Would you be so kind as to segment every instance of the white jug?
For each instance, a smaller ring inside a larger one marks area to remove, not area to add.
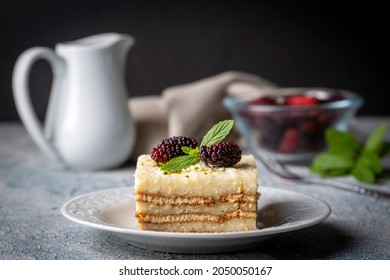
[[[127,90],[124,79],[125,65],[128,52],[135,41],[131,36],[125,34],[111,33],[104,33],[69,42],[59,43],[55,46],[55,51],[45,47],[33,47],[23,52],[16,61],[13,74],[13,90],[16,107],[20,117],[26,129],[42,152],[52,159],[60,162],[70,168],[77,169],[96,170],[117,167],[128,159],[133,149],[135,138],[135,126],[127,104]],[[38,119],[32,105],[29,90],[29,78],[32,65],[39,59],[44,59],[48,61],[53,71],[53,82],[45,121],[44,130]]]

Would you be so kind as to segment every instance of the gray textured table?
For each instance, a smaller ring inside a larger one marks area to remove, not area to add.
[[[62,204],[75,196],[103,189],[133,185],[134,164],[130,162],[115,170],[96,172],[84,172],[67,170],[45,158],[39,151],[23,127],[20,123],[0,123],[0,259],[185,259],[390,259],[390,201],[377,199],[323,186],[310,186],[282,183],[269,176],[260,165],[260,184],[286,189],[307,194],[322,199],[333,208],[330,217],[320,224],[304,229],[279,235],[248,251],[227,254],[209,255],[186,255],[155,252],[133,247],[120,238],[105,232],[90,229],[71,222],[63,217],[60,212]],[[390,118],[360,118],[355,123],[356,134],[363,136],[382,120],[390,123]],[[384,161],[387,169],[381,181],[381,187],[389,189],[390,167],[387,157]]]

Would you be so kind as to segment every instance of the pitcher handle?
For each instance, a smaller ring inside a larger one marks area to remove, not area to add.
[[[57,87],[59,77],[63,75],[65,66],[63,59],[56,55],[52,49],[44,47],[33,47],[23,52],[18,58],[15,64],[12,77],[12,84],[13,92],[16,108],[23,124],[40,150],[48,157],[53,160],[63,162],[59,154],[53,146],[45,136],[43,130],[43,128],[32,106],[29,88],[29,78],[32,67],[35,62],[40,59],[44,59],[48,61],[53,71],[53,88]]]

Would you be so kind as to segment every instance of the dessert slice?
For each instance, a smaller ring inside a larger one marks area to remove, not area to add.
[[[160,165],[148,155],[141,155],[138,159],[135,174],[135,188],[136,216],[139,228],[143,230],[178,232],[225,232],[255,230],[256,226],[258,191],[258,172],[255,159],[252,155],[240,155],[239,162],[229,167],[212,167],[205,164],[201,161],[179,171],[172,172],[162,170]]]

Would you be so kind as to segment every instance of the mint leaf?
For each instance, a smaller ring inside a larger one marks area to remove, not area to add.
[[[206,134],[203,138],[200,146],[194,149],[187,146],[182,146],[181,149],[186,155],[177,157],[172,159],[168,162],[162,165],[161,168],[162,171],[172,171],[172,172],[181,170],[189,167],[196,164],[200,162],[199,153],[199,147],[204,146],[210,146],[223,140],[230,132],[234,124],[234,120],[225,120],[218,123],[211,128]]]
[[[345,154],[349,154],[353,155],[358,153],[361,147],[359,141],[349,133],[336,130],[337,129],[328,128],[325,132],[326,141],[328,145],[330,151],[335,152],[341,152]]]
[[[185,156],[180,156],[172,159],[168,162],[162,165],[161,170],[166,171],[177,171],[190,167],[190,166],[198,163],[199,159],[198,155],[183,155]]]
[[[379,155],[381,153],[382,147],[384,144],[382,140],[387,130],[387,125],[388,124],[384,123],[380,125],[369,135],[369,136],[365,143],[365,148],[366,148],[373,151],[375,153]]]
[[[198,147],[194,149],[186,146],[182,146],[181,148],[184,153],[190,155],[196,155],[196,157],[199,153],[199,149]]]
[[[211,128],[206,134],[203,138],[201,142],[200,147],[205,146],[210,146],[223,140],[230,132],[233,126],[234,122],[233,120],[225,120],[218,123]]]
[[[317,173],[323,176],[337,176],[346,174],[350,172],[354,165],[353,157],[345,154],[340,154],[332,152],[327,152],[320,154],[315,157],[312,164],[310,168],[312,172]]]
[[[358,180],[365,183],[374,183],[375,181],[375,174],[371,169],[369,166],[367,166],[364,162],[359,160],[355,165],[352,171],[352,175]]]
[[[381,157],[390,152],[390,142],[382,140],[388,128],[387,124],[381,124],[372,132],[365,142],[364,147],[362,147],[353,135],[333,129],[327,129],[325,135],[329,150],[328,152],[317,155],[313,160],[310,170],[323,176],[337,176],[347,174],[351,174],[358,180],[365,183],[374,183],[377,175],[381,174],[383,170],[381,161]]]
[[[380,174],[382,171],[382,166],[380,157],[375,153],[373,151],[366,148],[364,148],[361,153],[358,159],[358,161],[361,161],[366,166],[371,169],[374,173],[375,174]]]

